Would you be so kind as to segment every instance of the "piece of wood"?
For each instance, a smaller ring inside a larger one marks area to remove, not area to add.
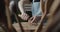
[[[48,20],[46,21],[48,21],[46,26],[44,30],[41,32],[48,32],[53,31],[53,29],[60,20],[59,21],[60,17],[59,18],[60,14],[60,10],[59,9],[60,5],[59,7],[60,1],[58,0],[54,0],[53,5],[52,3],[51,7],[49,11],[50,12],[49,15],[50,13]]]
[[[25,32],[26,31],[29,30],[27,31],[31,30],[35,30],[37,26],[31,25],[27,22],[21,22],[21,23]],[[16,31],[20,31],[19,24],[18,23],[14,23],[13,26],[16,30]],[[39,23],[38,22],[38,24],[39,24]]]
[[[24,30],[33,30],[37,27],[35,26],[29,25],[28,22],[21,22],[22,26],[23,26]],[[14,23],[13,26],[15,29],[19,30],[20,28],[19,29],[19,24],[18,23]]]
[[[5,0],[5,7],[6,11],[4,12],[6,12],[7,20],[8,32],[13,32],[13,30],[11,18],[10,15],[11,17],[9,10],[10,12],[9,7],[9,0]]]

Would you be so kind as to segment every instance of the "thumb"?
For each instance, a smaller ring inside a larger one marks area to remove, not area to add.
[[[22,17],[20,16],[22,15],[18,14],[19,17]]]

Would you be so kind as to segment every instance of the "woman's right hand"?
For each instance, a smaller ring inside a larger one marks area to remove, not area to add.
[[[41,16],[32,16],[28,21],[29,24],[32,25],[37,25],[41,18]]]

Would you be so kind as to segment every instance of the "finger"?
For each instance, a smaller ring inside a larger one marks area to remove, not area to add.
[[[27,21],[31,23],[33,22],[33,17],[32,17]]]
[[[19,15],[18,15],[19,17],[21,16]]]
[[[33,17],[32,24],[36,18],[37,17]]]
[[[27,16],[25,14],[24,16],[25,20],[27,20]]]
[[[34,17],[29,18],[32,20],[33,20]]]
[[[31,17],[28,21],[30,24],[32,20],[31,21],[32,17]]]
[[[24,19],[27,20],[27,16],[24,16]]]

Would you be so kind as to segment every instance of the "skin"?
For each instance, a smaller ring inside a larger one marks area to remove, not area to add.
[[[24,20],[27,20],[29,17],[29,15],[25,13],[24,8],[23,7],[26,2],[29,3],[29,0],[20,0],[18,3],[19,11],[20,9],[21,14],[17,15],[20,17]]]

